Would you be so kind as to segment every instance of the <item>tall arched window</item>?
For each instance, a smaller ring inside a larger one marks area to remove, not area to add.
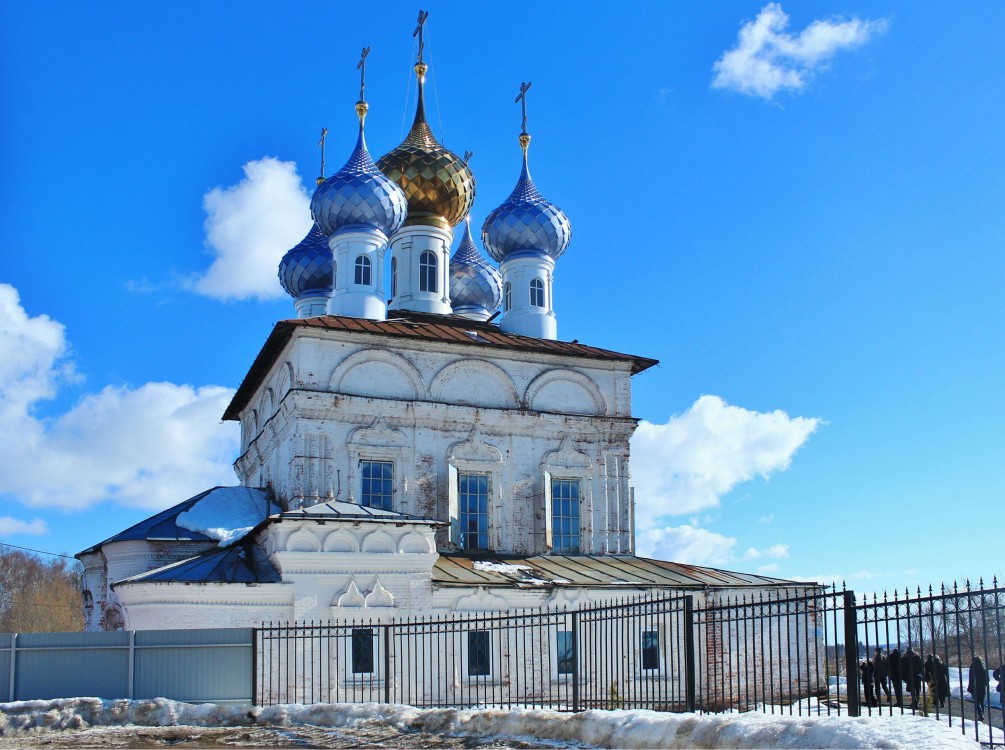
[[[356,258],[355,265],[355,283],[358,285],[371,285],[371,261],[366,255],[361,255]]]
[[[512,291],[510,282],[506,282],[504,286],[504,312],[509,311],[512,305]]]
[[[397,296],[397,290],[396,292],[397,282],[397,265],[396,258],[392,256],[391,263],[391,296],[393,297]]]
[[[332,272],[333,290],[337,285],[337,261],[333,261],[333,272]]]
[[[533,279],[530,284],[530,302],[532,306],[545,307],[544,290],[543,282],[539,279]]]
[[[437,285],[437,259],[433,252],[426,251],[421,254],[419,263],[420,291],[437,293]]]

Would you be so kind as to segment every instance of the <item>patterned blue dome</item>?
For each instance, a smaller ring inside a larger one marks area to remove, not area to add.
[[[451,259],[449,268],[450,278],[450,296],[452,311],[457,314],[468,314],[485,320],[500,306],[502,299],[502,284],[500,272],[483,258],[475,244],[470,231],[470,217],[466,217],[465,231],[461,242]]]
[[[509,197],[487,217],[482,230],[482,241],[490,257],[499,262],[512,255],[544,253],[554,259],[559,258],[568,247],[571,237],[571,225],[566,215],[558,208],[541,196],[529,174],[527,155],[528,136],[524,135],[520,136],[523,149],[523,163],[518,183]]]
[[[297,245],[286,253],[280,261],[278,274],[281,285],[295,299],[305,296],[331,296],[333,288],[333,257],[326,235],[315,223],[305,238]]]
[[[389,236],[402,226],[407,214],[407,203],[402,189],[377,169],[367,150],[361,124],[357,145],[345,166],[322,183],[314,193],[311,203],[311,213],[316,223],[326,235],[331,235],[347,227],[375,228]]]

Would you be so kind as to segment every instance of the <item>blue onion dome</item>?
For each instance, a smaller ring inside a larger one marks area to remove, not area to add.
[[[295,299],[306,296],[331,296],[333,288],[333,256],[329,246],[327,237],[315,222],[305,238],[298,244],[284,255],[279,264],[278,276],[283,289]]]
[[[495,260],[501,262],[508,256],[524,254],[545,254],[554,259],[559,258],[568,247],[571,237],[571,223],[563,211],[542,197],[530,176],[527,156],[530,139],[528,133],[522,133],[520,139],[523,155],[522,170],[516,186],[508,198],[487,217],[482,230],[482,240],[488,254]]]
[[[474,314],[485,319],[500,306],[502,299],[502,282],[500,272],[486,260],[479,251],[472,237],[470,227],[470,217],[465,218],[465,230],[460,244],[451,259],[449,268],[450,280],[450,299],[453,312],[459,314]]]
[[[408,136],[399,146],[377,160],[377,167],[404,190],[408,205],[408,224],[422,224],[454,227],[469,213],[475,194],[475,179],[466,162],[438,143],[425,119],[423,93],[423,84],[427,66],[420,61],[414,68],[418,78],[418,102],[415,118]]]
[[[363,126],[367,105],[361,101],[356,105],[360,121],[359,135],[355,148],[346,164],[338,171],[319,185],[311,200],[311,213],[317,225],[329,236],[349,227],[378,229],[388,237],[401,227],[407,215],[406,197],[401,188],[377,169],[366,147]]]

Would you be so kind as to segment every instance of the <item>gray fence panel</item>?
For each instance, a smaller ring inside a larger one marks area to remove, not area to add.
[[[134,644],[135,672],[133,697],[138,699],[160,697],[187,702],[252,703],[252,678],[253,630],[249,628],[229,629],[136,631]]]
[[[129,634],[125,632],[91,633],[26,633],[17,635],[14,690],[13,700],[28,700],[79,697],[121,698],[128,696],[128,652]]]
[[[0,681],[0,702],[7,702],[12,700],[10,693],[10,674],[13,634],[4,633],[0,635]]]

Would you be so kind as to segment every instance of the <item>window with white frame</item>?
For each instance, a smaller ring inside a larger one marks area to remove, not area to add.
[[[543,282],[539,279],[533,279],[530,283],[530,303],[532,306],[545,307],[545,292]]]
[[[351,633],[351,670],[353,675],[368,675],[374,673],[374,656],[375,634],[373,628],[354,628]]]
[[[461,546],[467,550],[487,550],[489,546],[489,476],[477,474],[457,474],[461,532]]]
[[[392,257],[391,262],[391,296],[394,297],[397,295],[397,259],[394,257]]]
[[[469,631],[467,635],[467,673],[469,677],[486,677],[491,676],[491,633],[487,631]]]
[[[419,263],[420,291],[437,293],[437,259],[434,253],[430,251],[426,251],[421,254]]]
[[[392,510],[393,482],[393,462],[389,461],[370,460],[364,459],[359,462],[361,480],[360,501],[361,505],[388,511]]]
[[[557,675],[572,675],[574,671],[574,659],[575,657],[572,631],[558,631],[556,639],[556,653]]]
[[[503,306],[504,312],[509,311],[512,306],[512,290],[510,282],[506,282],[504,286],[504,297]]]
[[[554,553],[579,554],[581,549],[580,503],[580,481],[576,479],[564,479],[552,478],[551,483],[552,546]]]
[[[356,258],[355,265],[355,275],[354,280],[356,285],[371,285],[371,261],[366,255],[361,255]]]
[[[642,670],[659,670],[660,666],[659,641],[659,632],[656,630],[646,630],[642,632]]]

